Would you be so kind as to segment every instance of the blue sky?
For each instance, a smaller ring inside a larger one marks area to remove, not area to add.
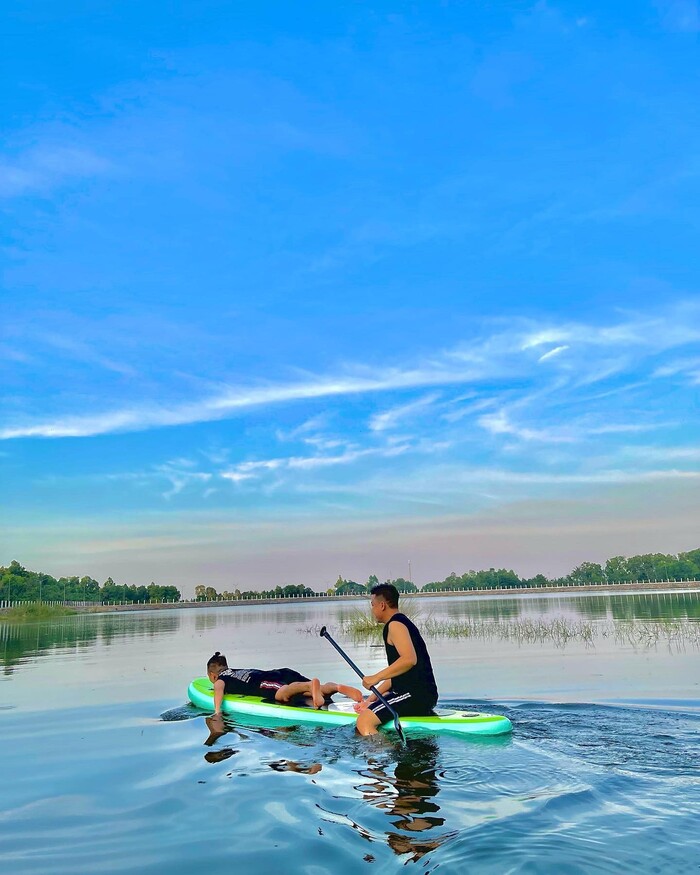
[[[3,215],[0,462],[3,487],[2,563],[15,559],[54,574],[78,573],[130,583],[173,582],[188,592],[200,581],[226,588],[301,582],[324,588],[337,577],[407,576],[409,559],[418,584],[472,568],[506,565],[523,574],[565,572],[581,561],[617,554],[697,548],[700,528],[700,125],[699,4],[683,0],[625,3],[200,3],[70,2],[3,5],[3,93],[0,198]]]

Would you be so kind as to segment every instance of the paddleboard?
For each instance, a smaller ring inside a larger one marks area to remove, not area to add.
[[[281,720],[295,724],[310,724],[330,726],[342,726],[354,724],[357,716],[350,701],[331,702],[327,707],[316,709],[309,707],[285,705],[251,696],[224,695],[221,711],[227,714]],[[503,735],[512,731],[511,721],[504,716],[451,709],[437,708],[434,716],[412,716],[399,718],[404,731],[421,730],[425,732],[454,733],[487,736]],[[192,680],[188,690],[188,698],[196,706],[206,711],[214,711],[213,686],[207,677]],[[392,720],[381,728],[395,732]]]

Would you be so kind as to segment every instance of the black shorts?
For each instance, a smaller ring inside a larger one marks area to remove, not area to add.
[[[418,716],[432,716],[436,702],[420,699],[414,696],[409,692],[402,692],[398,693],[390,689],[383,697],[399,717]],[[382,724],[393,719],[392,715],[381,701],[377,700],[369,706],[368,710],[376,714]]]
[[[265,671],[263,676],[259,682],[259,695],[266,698],[274,698],[277,691],[284,686],[297,682],[308,682],[310,679],[302,675],[298,672],[289,668],[283,668],[275,670]]]

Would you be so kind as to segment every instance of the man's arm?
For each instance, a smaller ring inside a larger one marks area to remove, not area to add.
[[[400,657],[384,669],[370,676],[363,678],[363,686],[368,689],[372,686],[376,686],[381,681],[396,677],[410,670],[417,662],[417,656],[407,627],[401,621],[394,621],[390,627],[388,640],[397,650]]]

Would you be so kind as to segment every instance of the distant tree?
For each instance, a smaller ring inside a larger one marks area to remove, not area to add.
[[[357,582],[350,580],[343,580],[339,587],[336,583],[336,594],[341,595],[356,595],[363,594],[367,592],[366,586]]]
[[[547,586],[550,582],[546,576],[540,573],[529,579],[523,582],[528,586],[531,587],[543,587]]]
[[[607,578],[604,571],[600,564],[589,562],[584,562],[567,575],[571,583],[576,585],[605,583]]]
[[[418,592],[418,589],[414,583],[403,578],[398,578],[394,580],[387,580],[386,582],[395,586],[399,593],[413,593]]]
[[[607,560],[605,564],[605,577],[610,582],[626,582],[632,580],[630,569],[626,558],[622,556],[616,556]]]

